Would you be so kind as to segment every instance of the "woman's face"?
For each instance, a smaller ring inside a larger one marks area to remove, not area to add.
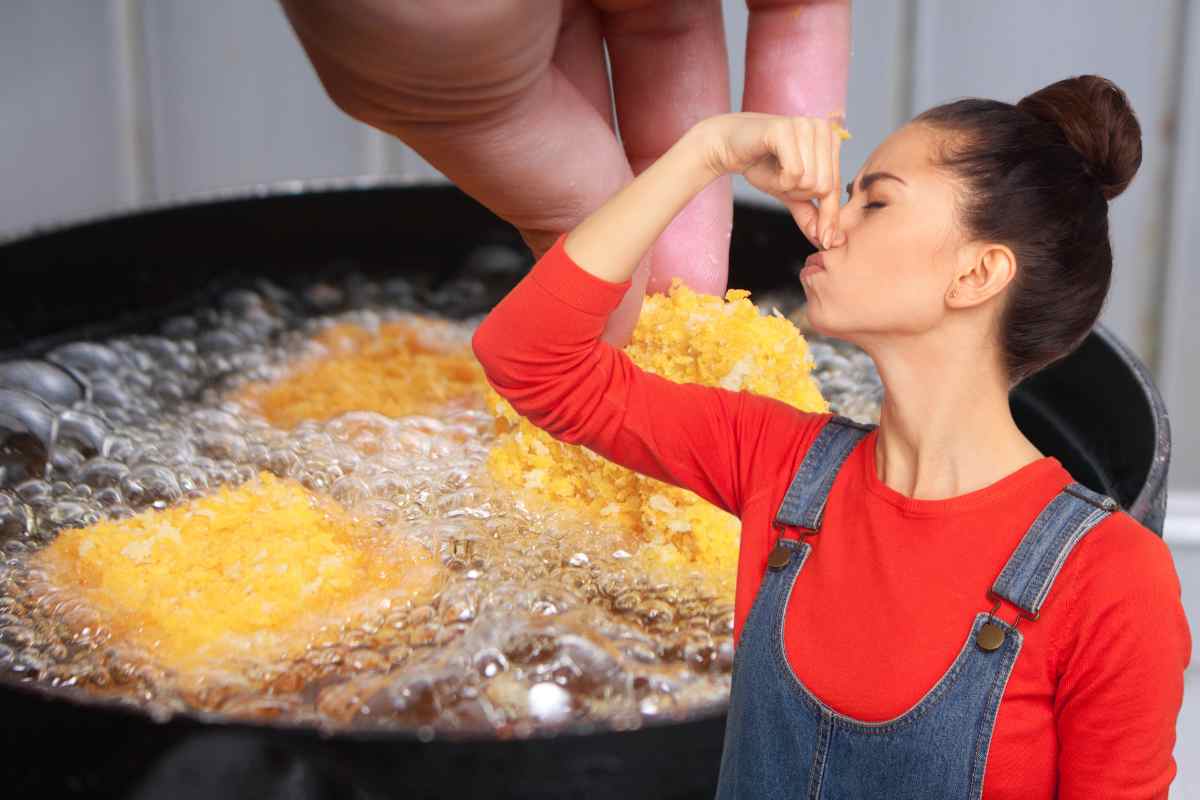
[[[839,226],[845,235],[844,243],[823,252],[824,269],[806,274],[802,281],[807,297],[808,321],[818,333],[838,337],[865,347],[879,334],[920,334],[937,327],[947,311],[946,297],[963,265],[965,241],[955,217],[954,186],[945,172],[935,168],[931,160],[939,133],[928,126],[910,123],[891,134],[869,157],[859,174],[853,177],[850,196],[840,210]]]

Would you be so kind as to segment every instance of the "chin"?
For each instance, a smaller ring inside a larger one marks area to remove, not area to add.
[[[854,344],[851,331],[846,330],[827,318],[823,310],[809,304],[807,314],[808,326],[812,332],[825,337],[840,339]]]
[[[805,310],[808,327],[814,332],[823,336],[831,336],[835,334],[830,333],[822,312],[809,300],[805,306]]]

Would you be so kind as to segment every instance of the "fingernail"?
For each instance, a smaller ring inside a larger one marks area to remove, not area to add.
[[[821,238],[822,245],[825,249],[829,249],[831,245],[832,241],[832,234],[828,231],[826,231]]]

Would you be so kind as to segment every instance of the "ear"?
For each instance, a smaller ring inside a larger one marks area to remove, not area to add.
[[[1016,257],[1010,248],[1002,244],[990,243],[964,248],[959,272],[948,289],[946,296],[948,304],[955,307],[967,307],[979,304],[1003,291],[1015,276],[1016,268]]]

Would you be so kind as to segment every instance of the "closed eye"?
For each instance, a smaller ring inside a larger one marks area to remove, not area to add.
[[[872,203],[864,204],[864,210],[870,210],[884,207],[887,204],[880,202],[876,202]],[[847,198],[847,203],[852,202],[853,194],[852,188],[853,186],[853,182],[852,182],[846,186]]]

